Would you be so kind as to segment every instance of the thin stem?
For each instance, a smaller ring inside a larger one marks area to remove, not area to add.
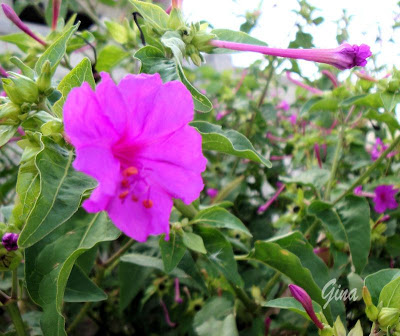
[[[370,167],[345,191],[333,202],[333,206],[337,203],[349,193],[353,191],[353,189],[362,183],[375,169],[386,157],[389,153],[393,151],[400,143],[400,134],[392,143]]]
[[[276,272],[273,277],[271,277],[264,288],[263,293],[263,294],[266,299],[272,289],[278,282],[280,278],[281,274],[280,272]]]
[[[251,300],[245,291],[245,290],[234,284],[230,282],[230,284],[237,296],[243,303],[247,310],[252,313],[256,311],[258,308],[258,306],[255,302]]]
[[[73,321],[69,326],[67,329],[67,334],[70,334],[78,325],[85,316],[91,307],[92,303],[93,302],[86,302],[79,312],[78,314]]]
[[[11,297],[13,300],[17,300],[18,298],[18,279],[17,270],[13,270],[12,273],[12,288]]]
[[[17,336],[26,336],[27,334],[25,328],[24,323],[22,319],[20,311],[17,304],[17,301],[13,300],[6,305],[5,304],[5,308],[10,316],[15,328]]]
[[[339,137],[337,145],[334,156],[331,172],[324,197],[325,201],[330,199],[330,195],[333,183],[335,179],[338,167],[340,156],[342,150],[344,138],[344,132],[345,128],[343,122],[339,133]],[[342,116],[341,114],[341,119],[343,120]]]
[[[119,259],[121,255],[122,255],[132,246],[135,241],[133,239],[129,239],[129,241],[124,245],[116,252],[102,264],[102,267],[106,269],[110,267],[114,262],[115,261]]]

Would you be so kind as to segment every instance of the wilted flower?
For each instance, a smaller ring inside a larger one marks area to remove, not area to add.
[[[288,49],[270,48],[265,46],[255,45],[219,40],[211,40],[210,44],[215,47],[241,51],[257,52],[263,54],[273,56],[290,58],[295,59],[299,59],[332,65],[339,69],[350,69],[356,66],[364,66],[368,63],[366,59],[372,55],[369,46],[364,44],[359,45],[352,45],[345,43],[336,48],[330,49]]]
[[[257,212],[260,214],[266,211],[270,206],[277,198],[280,194],[285,188],[285,186],[284,184],[280,184],[278,189],[274,195],[263,205],[262,205],[259,207]]]
[[[375,203],[374,209],[376,212],[381,213],[385,212],[388,209],[395,209],[398,207],[398,203],[396,201],[395,196],[399,190],[393,187],[395,186],[391,185],[381,185],[375,188],[375,196],[373,199],[374,205]]]
[[[166,305],[162,299],[160,299],[160,304],[163,310],[165,321],[167,323],[169,327],[174,328],[176,325],[176,323],[171,321],[170,318],[167,306]]]
[[[180,288],[179,284],[180,286],[179,278],[175,278],[175,297],[174,299],[176,303],[180,304],[184,301],[183,300],[180,295]]]
[[[44,46],[46,46],[46,42],[41,39],[34,33],[31,30],[26,24],[24,24],[12,8],[8,5],[3,3],[4,4],[1,4],[3,10],[7,18],[15,24],[18,28]]]
[[[2,244],[8,252],[9,251],[13,251],[18,250],[18,245],[17,243],[19,235],[15,233],[5,233],[2,238]]]
[[[189,204],[197,199],[203,187],[201,172],[205,170],[206,160],[202,154],[200,134],[187,124],[193,119],[194,109],[191,95],[181,82],[174,81],[163,84],[159,74],[151,75],[126,75],[117,86],[107,73],[101,73],[102,80],[94,93],[87,82],[79,88],[74,88],[68,96],[64,108],[65,133],[76,149],[76,158],[74,168],[95,178],[99,183],[98,187],[93,191],[90,198],[83,203],[83,207],[89,212],[107,211],[114,224],[127,235],[141,242],[145,241],[149,235],[169,234],[169,218],[172,206],[172,198],[181,198],[185,204]]]
[[[306,312],[317,327],[322,330],[324,327],[322,323],[317,317],[314,310],[311,299],[307,292],[302,288],[296,285],[290,284],[289,287],[290,290],[292,295],[297,301],[301,303]]]

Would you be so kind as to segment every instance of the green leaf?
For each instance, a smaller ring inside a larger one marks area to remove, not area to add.
[[[125,26],[113,21],[105,21],[105,25],[106,25],[108,31],[114,40],[118,42],[119,43],[123,44],[127,43],[129,38],[129,34]]]
[[[208,253],[207,252],[204,245],[203,239],[199,235],[189,232],[187,232],[183,231],[182,237],[182,241],[185,246],[190,249],[197,252],[204,254]]]
[[[96,302],[108,299],[107,298],[107,294],[102,290],[94,283],[88,277],[79,266],[75,265],[72,270],[70,275],[65,289],[64,298],[64,302]]]
[[[0,125],[0,147],[4,145],[13,137],[16,132],[18,128],[18,125]]]
[[[196,228],[196,233],[198,233],[203,239],[206,251],[207,251],[207,258],[216,269],[225,276],[227,280],[233,283],[234,285],[242,287],[244,282],[238,272],[237,264],[235,260],[231,244],[219,230],[212,228],[200,226]]]
[[[400,277],[397,277],[397,278],[391,281],[383,287],[379,297],[379,303],[383,303],[383,307],[395,308],[400,309]]]
[[[363,198],[351,195],[347,197],[337,205],[337,211],[345,230],[355,271],[359,274],[361,273],[368,261],[368,257],[371,245],[370,209],[368,202],[365,198]]]
[[[332,207],[332,205],[318,200],[312,202],[308,209],[309,214],[316,216],[320,220],[327,231],[331,234],[333,239],[338,242],[347,242],[347,238],[344,226],[340,219],[339,215],[337,213]]]
[[[57,67],[62,58],[63,58],[66,51],[67,43],[68,41],[78,28],[79,27],[79,23],[70,28],[66,31],[56,40],[52,43],[40,57],[37,62],[35,66],[35,70],[38,75],[41,73],[42,66],[47,60],[50,62],[53,74]]]
[[[63,302],[64,293],[69,276],[76,259],[83,253],[91,248],[101,241],[108,241],[116,239],[120,233],[116,228],[107,218],[106,213],[88,214],[83,211],[79,211],[75,215],[62,225],[59,226],[42,240],[25,250],[25,263],[26,285],[31,298],[37,304],[43,308],[43,313],[41,321],[42,330],[44,335],[66,335],[64,329],[65,321],[61,311]]]
[[[384,107],[386,112],[391,113],[400,102],[400,94],[395,94],[397,93],[392,94],[388,93],[381,93],[380,96]]]
[[[270,300],[262,304],[263,307],[274,308],[283,309],[287,309],[301,315],[305,318],[309,320],[311,320],[309,316],[306,312],[303,307],[298,301],[291,297],[283,297],[285,298],[280,298],[272,300]],[[314,311],[319,314],[322,310],[320,305],[313,301],[312,303],[313,305]]]
[[[135,0],[129,0],[134,7],[135,11],[139,12],[147,24],[149,24],[156,28],[160,30],[164,30],[168,28],[168,22],[169,16],[162,8],[158,6],[153,4]]]
[[[310,270],[304,267],[303,266],[298,256],[291,252],[283,248],[278,244],[274,242],[264,241],[257,241],[253,250],[249,255],[248,258],[260,261],[268,266],[273,268],[290,278],[295,284],[301,287],[310,295],[311,299],[318,303],[319,305],[324,306],[325,302],[322,296],[322,292],[314,280]]]
[[[234,130],[222,130],[221,126],[212,124],[204,121],[195,121],[190,123],[190,125],[196,128],[202,136],[203,140],[202,145],[204,150],[213,150],[243,158],[262,164],[269,168],[272,166],[271,162],[258,153],[256,151],[250,141],[242,134]]]
[[[93,77],[91,63],[88,58],[85,58],[75,67],[62,79],[57,88],[58,91],[61,92],[62,96],[53,106],[53,110],[57,117],[62,118],[63,112],[63,106],[68,95],[72,88],[81,86],[84,82],[88,82],[90,86],[94,89],[95,87],[95,82]]]
[[[267,43],[264,42],[255,38],[244,32],[239,31],[235,31],[227,29],[215,29],[211,31],[211,34],[215,34],[219,40],[226,41],[241,43],[243,43],[253,45],[267,46]],[[237,52],[227,49],[219,48],[215,48],[212,53],[232,53]]]
[[[313,97],[302,106],[300,113],[301,117],[302,116],[308,112],[319,111],[337,111],[338,107],[338,101],[336,98],[332,97]]]
[[[294,177],[280,177],[280,180],[286,183],[293,183],[306,186],[312,187],[315,189],[321,189],[328,182],[330,175],[330,171],[325,169],[312,168],[306,171],[301,172],[301,173]]]
[[[182,64],[183,58],[185,54],[186,46],[186,45],[183,41],[180,35],[177,31],[167,31],[161,38],[161,42],[163,45],[171,50],[176,60],[179,64]]]
[[[380,93],[374,93],[370,94],[364,94],[356,96],[354,96],[343,101],[342,101],[340,105],[345,106],[355,105],[358,106],[364,106],[374,108],[378,108],[383,106],[382,104],[382,100],[380,96]]]
[[[115,45],[108,45],[102,49],[99,54],[96,65],[96,70],[99,72],[103,71],[110,72],[112,68],[120,64],[123,59],[129,56],[129,53],[124,50],[120,47]]]
[[[19,59],[18,57],[14,56],[10,58],[10,62],[11,62],[20,69],[23,75],[33,80],[34,80],[35,76],[35,72],[28,66]]]
[[[396,279],[400,277],[400,269],[384,269],[369,275],[365,278],[364,282],[368,289],[371,295],[372,300],[375,305],[379,305],[379,296],[382,290],[387,284]]]
[[[134,56],[141,61],[141,73],[154,74],[159,73],[164,82],[176,80],[180,80],[191,93],[196,110],[202,112],[208,112],[212,110],[212,105],[208,98],[202,94],[195,88],[192,85],[187,79],[180,64],[175,61],[177,60],[166,58],[161,50],[152,46],[146,46],[137,51]]]
[[[45,147],[36,157],[35,163],[40,175],[40,194],[32,211],[26,221],[26,223],[20,235],[18,243],[22,247],[28,247],[40,240],[66,221],[77,211],[84,192],[95,187],[97,183],[87,176],[74,170],[71,165],[73,160],[73,152],[64,150],[51,140],[44,137],[43,140]]]
[[[400,125],[395,116],[387,112],[380,113],[380,112],[371,109],[365,114],[365,118],[368,118],[373,119],[379,122],[383,122],[388,126],[391,133],[393,133],[397,130],[400,130]]]
[[[161,235],[159,242],[165,272],[169,273],[176,268],[186,251],[186,248],[183,243],[181,237],[172,231],[170,234],[169,240],[165,240],[165,235]]]
[[[134,264],[123,262],[119,262],[119,281],[120,293],[119,297],[120,299],[119,303],[120,311],[124,310],[136,296],[143,287],[147,278],[151,275],[152,271],[150,268],[143,268]],[[134,275],[134,281],[132,281],[132,275]]]
[[[252,235],[244,224],[235,216],[225,209],[219,206],[215,206],[199,211],[190,223],[195,224],[207,224],[211,226],[219,228],[223,228],[240,231],[251,237]]]
[[[232,301],[225,297],[213,297],[208,300],[202,308],[196,315],[193,322],[193,326],[198,336],[238,336],[238,333],[233,313],[234,306]]]
[[[2,41],[16,45],[22,51],[26,53],[32,48],[33,49],[34,48],[41,47],[40,43],[33,39],[28,35],[24,33],[13,33],[15,34],[4,35],[0,36],[0,41]]]

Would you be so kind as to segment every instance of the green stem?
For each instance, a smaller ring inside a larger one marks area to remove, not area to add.
[[[216,197],[212,200],[211,204],[215,204],[220,202],[227,198],[242,182],[244,178],[244,176],[240,176],[238,177],[228,184],[222,189],[220,191]]]
[[[190,219],[193,219],[197,213],[198,212],[194,206],[192,204],[188,205],[184,204],[180,199],[174,199],[174,205],[177,210],[184,216]]]
[[[91,307],[92,302],[86,302],[79,312],[78,314],[73,321],[69,326],[67,329],[67,334],[69,335],[78,325],[85,316]]]
[[[344,138],[344,131],[345,127],[342,121],[341,126],[341,128],[339,132],[339,137],[337,145],[334,156],[331,172],[329,180],[327,184],[326,191],[324,197],[325,200],[329,201],[330,197],[331,190],[335,179],[338,167],[341,151],[343,146]],[[343,121],[343,117],[341,112],[341,118]]]
[[[389,153],[393,151],[400,143],[400,136],[398,136],[392,143],[381,155],[360,177],[345,191],[333,202],[333,206],[337,203],[349,193],[353,191],[353,189],[362,183],[375,169],[386,157]]]
[[[129,241],[124,245],[116,252],[102,264],[102,267],[106,269],[111,265],[132,246],[135,241],[133,239],[129,239]]]
[[[18,298],[18,279],[17,270],[13,270],[12,273],[12,286],[11,297],[13,300],[17,300]]]
[[[266,299],[272,289],[278,282],[280,278],[281,274],[280,272],[276,272],[273,277],[270,278],[265,287],[263,291],[263,294]]]
[[[27,334],[25,328],[17,302],[18,301],[12,300],[6,306],[5,304],[5,308],[10,316],[13,323],[15,327],[16,333],[19,336],[26,336]]]
[[[249,312],[253,313],[257,310],[259,306],[253,301],[251,300],[245,291],[245,290],[234,284],[230,282],[230,284],[234,291],[236,295],[243,303],[246,308]]]

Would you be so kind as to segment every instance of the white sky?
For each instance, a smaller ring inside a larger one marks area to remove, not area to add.
[[[321,16],[326,20],[316,28],[308,28],[304,31],[313,34],[315,48],[332,48],[338,45],[336,40],[337,26],[336,21],[342,17],[342,9],[346,9],[348,14],[353,16],[349,29],[350,40],[348,42],[352,44],[360,44],[365,43],[371,46],[372,52],[379,55],[377,64],[387,64],[390,69],[394,63],[400,66],[400,27],[393,32],[392,26],[394,22],[394,18],[400,11],[396,0],[310,0],[308,2],[321,10],[315,13],[315,17]],[[291,11],[299,8],[296,0],[263,0],[262,13],[257,26],[252,30],[251,35],[266,42],[272,47],[287,47],[289,42],[294,38],[296,30],[295,25],[297,15]],[[225,28],[237,30],[244,21],[243,14],[248,10],[253,10],[258,8],[260,0],[183,0],[183,8],[187,18],[191,21],[207,20],[216,28]],[[242,53],[233,55],[233,63],[238,66],[247,66],[262,56],[252,53]],[[299,61],[305,75],[312,75],[316,69],[312,62]],[[376,38],[379,33],[378,26],[381,30],[382,43],[375,43]],[[396,43],[387,41],[393,36]]]

